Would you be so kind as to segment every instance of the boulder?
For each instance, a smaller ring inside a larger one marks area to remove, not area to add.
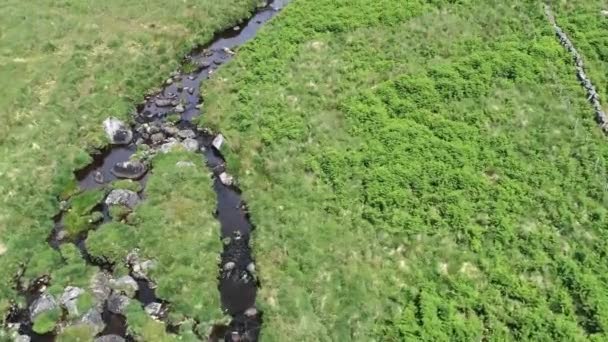
[[[93,341],[96,342],[123,342],[126,340],[122,337],[117,335],[106,335],[98,337]]]
[[[161,126],[161,130],[166,134],[170,136],[173,136],[178,134],[179,130],[178,128],[171,124],[163,124],[165,125]]]
[[[137,179],[142,177],[147,171],[147,167],[143,163],[139,161],[134,160],[130,161],[120,162],[116,163],[111,170],[111,171],[116,177],[120,178]]]
[[[29,308],[30,316],[30,321],[34,321],[37,316],[45,312],[53,310],[57,308],[58,306],[53,296],[47,293],[42,293],[37,299],[33,301]]]
[[[158,144],[162,142],[165,138],[164,134],[160,132],[158,133],[152,134],[150,138],[153,144]]]
[[[174,111],[177,113],[183,113],[185,111],[185,107],[181,104],[179,104],[175,107]]]
[[[168,99],[156,99],[154,102],[157,107],[166,107],[171,106],[172,102],[172,100]]]
[[[103,122],[104,129],[109,139],[112,144],[121,145],[128,144],[132,141],[133,137],[133,133],[126,124],[114,117],[110,117]]]
[[[107,309],[112,313],[124,315],[126,309],[130,301],[129,297],[113,292],[109,297],[107,301]]]
[[[74,317],[79,315],[77,305],[77,301],[78,297],[85,293],[85,290],[80,288],[71,286],[67,286],[64,291],[59,300],[60,304],[67,309],[69,316]]]
[[[81,318],[80,323],[87,325],[92,329],[93,335],[96,335],[105,329],[105,324],[102,317],[100,313],[96,308],[91,309]]]
[[[234,177],[225,172],[222,172],[219,176],[220,182],[223,184],[227,186],[229,186],[233,185],[234,181]]]
[[[154,302],[147,305],[146,305],[144,309],[147,314],[154,318],[158,318],[162,317],[163,313],[163,307],[161,303]]]
[[[172,138],[169,138],[167,142],[161,145],[159,149],[161,153],[167,153],[171,151],[174,147],[178,145],[178,141],[176,139]]]
[[[224,138],[222,134],[219,134],[213,139],[212,144],[218,151],[220,150],[224,142]]]
[[[110,206],[115,205],[122,205],[132,209],[139,203],[140,199],[136,192],[130,190],[120,189],[115,189],[110,192],[105,201],[106,204]]]
[[[110,278],[108,274],[103,272],[95,274],[92,278],[89,287],[97,303],[100,304],[104,303],[110,294],[111,290],[109,284]]]
[[[189,138],[184,140],[181,143],[184,148],[185,149],[190,152],[195,152],[198,150],[199,146],[199,145],[198,141],[194,139]]]
[[[182,130],[178,131],[177,136],[182,139],[184,139],[195,138],[196,136],[195,132],[193,130],[187,129],[186,130]]]
[[[139,289],[137,282],[129,275],[125,275],[125,276],[115,279],[110,280],[110,287],[116,291],[121,292],[132,298]]]

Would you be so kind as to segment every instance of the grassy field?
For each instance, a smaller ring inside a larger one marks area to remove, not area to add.
[[[206,88],[207,113],[202,121],[221,130],[227,136],[229,165],[239,179],[257,228],[254,245],[261,275],[265,341],[398,340],[458,341],[485,340],[606,340],[608,320],[606,245],[607,201],[606,161],[608,148],[575,75],[571,57],[562,49],[545,17],[541,1],[440,1],[296,0],[252,42],[240,49],[238,58],[220,72]],[[607,23],[600,15],[600,2],[586,2],[584,6],[562,1],[556,10],[558,22],[565,22],[584,55],[602,49],[600,31]],[[590,55],[590,76],[602,84],[607,70],[599,53]],[[593,18],[591,32],[578,20],[581,10]]]
[[[106,143],[101,122],[110,115],[128,120],[135,105],[149,89],[160,84],[179,63],[184,54],[195,45],[209,41],[214,33],[236,23],[248,15],[257,4],[256,0],[231,0],[227,1],[193,0],[170,2],[153,0],[134,2],[114,1],[48,1],[28,2],[9,0],[0,3],[0,86],[3,90],[0,99],[0,276],[0,317],[5,318],[11,299],[23,304],[24,299],[16,294],[13,277],[23,268],[25,284],[44,274],[52,275],[51,293],[58,294],[67,285],[86,287],[95,269],[86,265],[72,246],[66,245],[60,253],[50,248],[46,241],[53,226],[52,218],[59,210],[58,196],[73,185],[73,170],[85,166],[90,160],[88,152]],[[212,217],[215,206],[209,178],[199,159],[191,169],[175,170],[175,159],[188,157],[178,154],[158,161],[158,168],[149,181],[148,202],[140,208],[131,227],[115,225],[94,234],[90,242],[93,253],[117,260],[125,254],[125,248],[140,247],[145,256],[157,258],[162,263],[153,279],[159,284],[158,295],[173,303],[172,319],[178,320],[186,316],[204,322],[212,317],[221,317],[215,285],[217,255],[221,248],[217,239],[217,227]],[[193,182],[204,190],[192,194]],[[209,289],[209,293],[192,293],[201,288]],[[167,181],[179,183],[169,187]]]

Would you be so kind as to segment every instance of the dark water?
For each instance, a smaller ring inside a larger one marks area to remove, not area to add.
[[[180,113],[181,120],[177,126],[181,129],[188,128],[195,131],[197,140],[205,147],[203,155],[209,168],[215,176],[214,187],[217,196],[218,204],[216,215],[221,225],[221,237],[231,237],[230,243],[224,245],[224,250],[221,255],[220,271],[218,276],[220,293],[223,309],[233,316],[233,321],[227,326],[215,326],[210,340],[232,340],[236,336],[242,341],[253,341],[257,340],[261,324],[261,313],[248,316],[244,314],[245,310],[254,307],[258,284],[254,274],[247,271],[247,267],[253,260],[249,243],[249,236],[253,228],[250,222],[245,204],[237,187],[223,184],[219,181],[219,174],[225,171],[225,162],[220,152],[211,145],[214,135],[207,130],[199,130],[188,122],[201,113],[204,101],[200,97],[200,89],[204,80],[208,79],[220,66],[233,58],[235,48],[254,37],[261,26],[275,15],[288,1],[270,1],[268,6],[261,8],[247,21],[216,35],[211,44],[196,49],[184,59],[184,68],[192,72],[173,73],[160,92],[148,96],[137,108],[132,129],[136,132],[143,123],[164,120],[168,114]],[[129,146],[111,146],[93,157],[94,161],[87,167],[74,173],[82,190],[100,187],[116,179],[111,170],[116,163],[126,161],[134,154],[137,149],[136,142],[139,137],[135,132],[133,141]],[[101,335],[114,334],[133,340],[127,333],[126,321],[123,316],[112,314],[106,309],[102,315],[107,325]],[[153,302],[167,303],[157,297],[147,281],[137,280],[140,289],[136,294],[136,298],[144,306]],[[86,250],[86,234],[73,241],[80,250],[83,257],[88,263],[109,271],[113,270],[113,265],[92,257]],[[49,243],[56,248],[63,242],[54,238],[62,228],[62,214],[56,217],[56,226],[49,239]],[[28,324],[22,324],[22,330],[35,341],[54,341],[54,335],[39,336],[32,332]],[[110,220],[106,204],[101,204],[99,209],[104,213],[104,222]],[[222,268],[228,263],[234,263],[234,269],[228,272]],[[139,182],[145,187],[150,171]],[[141,139],[138,143],[149,143],[149,140]],[[176,330],[175,326],[168,326],[168,331]],[[145,198],[145,190],[139,194]]]

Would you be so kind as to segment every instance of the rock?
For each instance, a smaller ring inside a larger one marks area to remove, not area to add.
[[[161,128],[164,133],[170,136],[173,136],[178,134],[179,133],[179,129],[171,124],[166,124],[161,127]]]
[[[255,272],[255,264],[252,262],[248,264],[246,268],[249,273],[254,274]]]
[[[187,87],[189,88],[186,90],[190,95],[193,95],[195,91],[195,89],[191,87]]]
[[[176,163],[176,167],[181,168],[189,167],[193,167],[196,165],[193,162],[189,161],[179,161]]]
[[[111,290],[109,286],[109,282],[110,278],[108,274],[103,272],[95,274],[92,278],[89,287],[97,303],[101,305],[104,303],[110,294]]]
[[[76,317],[81,314],[78,309],[77,302],[78,297],[86,291],[77,287],[68,286],[65,289],[60,299],[60,304],[67,310],[70,317]]]
[[[154,302],[149,304],[144,308],[146,313],[152,317],[156,318],[160,318],[163,314],[163,307],[161,303]]]
[[[249,317],[253,317],[257,315],[258,313],[257,309],[254,307],[250,307],[252,308],[248,308],[244,313],[245,316]]]
[[[234,269],[236,265],[235,262],[230,261],[230,262],[225,263],[223,267],[223,270],[228,271]]]
[[[110,117],[103,122],[104,129],[111,143],[118,145],[129,144],[132,140],[133,134],[129,128],[121,121],[114,117]]]
[[[148,272],[154,268],[155,268],[157,264],[155,261],[151,260],[145,260],[145,261],[132,264],[132,270],[133,274],[136,278],[143,279],[148,279]]]
[[[222,134],[219,134],[213,139],[212,144],[218,151],[220,150],[224,142],[224,138]]]
[[[171,85],[173,82],[173,80],[174,79],[170,78],[166,80],[165,83],[167,85]]]
[[[99,171],[95,171],[94,174],[94,181],[100,184],[102,184],[104,182],[104,178],[102,173]]]
[[[232,55],[236,54],[235,53],[234,51],[227,47],[224,47],[222,50],[226,53]]]
[[[203,69],[207,68],[211,66],[211,65],[212,64],[207,61],[201,61],[199,64],[200,68],[204,68]]]
[[[105,324],[99,311],[94,308],[88,311],[81,319],[80,322],[91,327],[93,331],[93,335],[96,335],[105,329]]]
[[[47,293],[43,293],[29,306],[30,316],[30,320],[33,321],[40,314],[49,311],[53,310],[58,307],[58,306],[53,296]]]
[[[194,107],[197,109],[201,109],[203,105],[202,104],[198,104]]]
[[[94,342],[123,342],[126,340],[120,336],[116,335],[103,335],[105,336],[101,336],[95,339]]]
[[[225,185],[227,186],[231,186],[232,185],[234,181],[233,177],[225,172],[222,172],[219,176],[220,182]]]
[[[171,151],[177,144],[178,146],[178,142],[176,139],[172,138],[170,138],[169,141],[161,145],[159,149],[161,153],[167,153]]]
[[[124,314],[126,309],[129,304],[130,300],[129,297],[114,292],[110,296],[107,301],[107,309],[111,312],[117,314]]]
[[[185,130],[181,130],[177,132],[177,136],[180,138],[184,139],[195,138],[196,136],[195,132],[193,130],[187,129]]]
[[[178,104],[175,108],[174,111],[177,113],[183,113],[185,110],[184,106],[182,104]]]
[[[159,132],[159,133],[152,134],[150,138],[153,144],[158,144],[162,142],[165,138],[164,134]]]
[[[601,12],[600,13],[604,16],[608,16],[608,10],[601,10]]]
[[[147,168],[142,162],[133,160],[135,161],[130,161],[120,162],[116,163],[111,170],[111,171],[116,177],[120,178],[137,179],[143,176],[147,172]]]
[[[120,189],[115,189],[110,192],[105,201],[106,204],[110,206],[113,205],[122,205],[132,209],[139,203],[139,196],[134,192],[130,190]]]
[[[88,222],[91,223],[97,223],[103,220],[104,216],[102,212],[96,211],[91,214],[89,219]]]
[[[172,100],[166,99],[156,99],[154,102],[157,107],[166,107],[171,106]]]
[[[181,143],[184,148],[188,151],[191,152],[195,152],[198,150],[199,146],[199,145],[198,141],[194,139],[189,138],[187,139],[186,139]]]
[[[121,292],[128,296],[132,298],[139,289],[137,282],[129,275],[125,275],[125,276],[115,279],[110,280],[110,287],[116,291]]]
[[[7,249],[6,245],[1,242],[0,243],[0,256],[6,253]]]
[[[14,342],[30,342],[31,340],[31,338],[29,336],[25,335],[18,335],[14,340]]]

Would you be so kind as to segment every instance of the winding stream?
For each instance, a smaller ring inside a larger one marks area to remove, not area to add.
[[[214,187],[218,204],[216,216],[221,226],[221,236],[224,246],[218,273],[219,289],[223,310],[232,316],[232,320],[228,326],[216,326],[209,337],[198,336],[202,339],[233,341],[257,341],[262,323],[261,313],[254,307],[258,285],[249,240],[253,227],[249,220],[246,206],[237,187],[233,185],[232,177],[225,173],[225,161],[220,151],[221,134],[215,134],[207,129],[198,129],[190,120],[200,115],[203,101],[200,90],[203,83],[211,74],[234,56],[233,49],[254,37],[261,26],[277,14],[289,0],[271,0],[265,7],[259,8],[251,18],[216,35],[211,43],[206,46],[194,49],[184,60],[184,70],[187,65],[191,72],[173,72],[158,93],[145,95],[145,101],[139,105],[134,113],[134,123],[130,128],[133,138],[125,144],[111,145],[94,157],[93,163],[75,173],[80,189],[87,190],[102,187],[119,178],[113,170],[117,163],[128,162],[140,145],[147,145],[152,152],[162,150],[164,145],[189,143],[195,147],[190,150],[202,154],[214,178]],[[92,257],[86,249],[86,233],[80,235],[71,241],[64,239],[62,234],[65,211],[55,217],[55,227],[47,240],[55,249],[64,243],[74,243],[79,249],[83,258],[90,264],[111,275],[115,266]],[[126,319],[121,315],[112,313],[106,307],[102,314],[106,328],[96,336],[113,335],[120,336],[129,341],[135,340],[127,332]],[[54,334],[39,335],[33,332],[29,320],[29,310],[15,307],[9,316],[8,322],[21,323],[19,333],[30,337],[32,341],[55,341]],[[168,304],[154,294],[154,288],[149,281],[133,276],[137,280],[138,290],[135,297],[143,306],[153,303]],[[27,289],[18,289],[26,297],[28,306],[41,294],[38,287],[43,288],[47,279],[41,279]],[[180,120],[173,125],[175,132],[164,131],[168,114],[180,114]],[[96,227],[111,221],[108,206],[104,201],[97,209],[104,215]],[[136,178],[143,188],[137,195],[144,198],[146,182],[150,169],[144,175]],[[173,333],[174,327],[168,325],[166,330]],[[182,132],[189,132],[189,137],[182,136]]]

